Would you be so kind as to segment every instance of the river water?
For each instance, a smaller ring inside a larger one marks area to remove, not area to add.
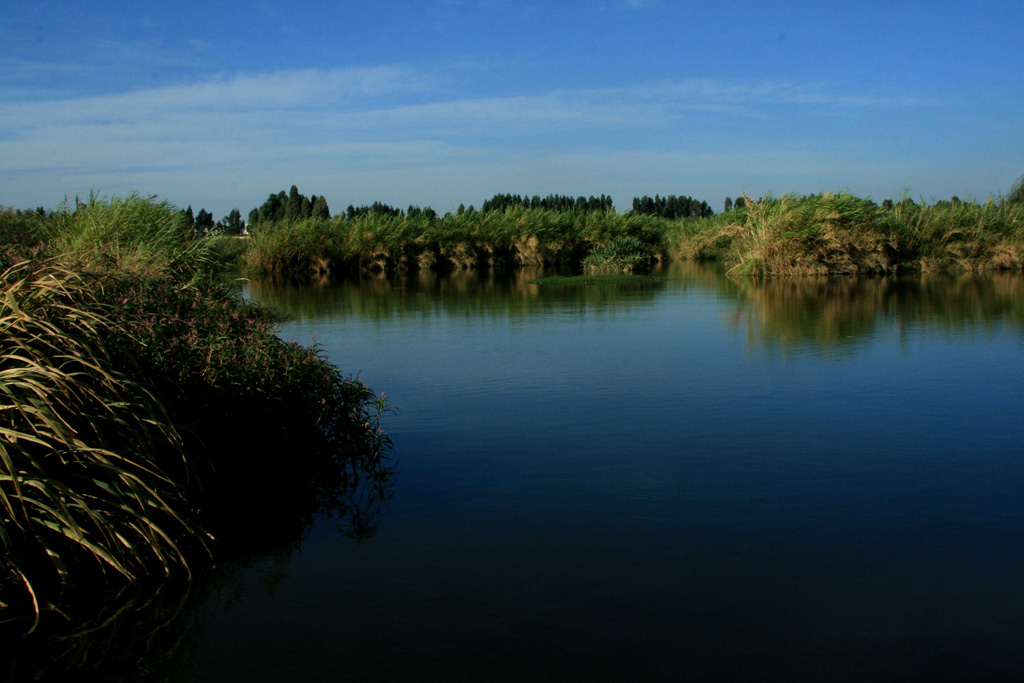
[[[385,418],[398,461],[391,494],[357,535],[336,519],[321,518],[288,548],[229,567],[186,606],[188,627],[171,652],[142,668],[151,680],[239,681],[722,680],[1023,680],[1024,652],[1024,280],[1019,276],[737,282],[703,265],[673,264],[655,282],[627,287],[534,285],[528,272],[504,278],[474,273],[292,285],[252,280],[246,295],[295,316],[279,330],[283,338],[321,345],[331,360],[386,395],[399,411]]]

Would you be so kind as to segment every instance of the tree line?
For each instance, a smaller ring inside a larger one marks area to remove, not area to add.
[[[183,219],[198,234],[243,235],[260,225],[298,221],[307,219],[330,220],[332,216],[326,197],[314,195],[308,197],[300,192],[295,184],[289,190],[271,193],[261,206],[252,209],[248,215],[248,222],[243,220],[237,207],[219,221],[215,221],[213,215],[203,209],[194,215],[191,206],[182,211]],[[503,212],[519,208],[566,212],[609,212],[615,210],[612,198],[605,194],[587,197],[552,194],[543,197],[504,193],[498,193],[482,203],[479,213]],[[715,213],[706,201],[683,195],[651,196],[633,197],[631,209],[633,214],[658,216],[669,220],[710,217]],[[413,205],[404,210],[376,200],[372,205],[350,206],[340,215],[349,221],[370,215],[393,217],[437,219],[439,214],[432,208]],[[734,199],[725,197],[723,211],[727,213],[745,208],[747,201],[743,195]],[[1007,198],[1013,202],[1021,200],[1024,190],[1024,186],[1019,180]],[[460,204],[456,212],[459,216],[477,211],[473,205]],[[910,198],[895,203],[903,207],[916,204]],[[882,202],[882,208],[891,209],[894,205],[891,199]],[[959,197],[938,202],[960,203]]]
[[[632,207],[634,214],[655,215],[668,219],[674,219],[696,217],[710,217],[715,213],[705,201],[699,201],[691,197],[670,195],[666,197],[661,197],[657,195],[653,198],[646,195],[640,198],[634,197]]]
[[[586,197],[580,196],[575,198],[565,195],[550,194],[542,198],[538,194],[531,197],[500,193],[494,195],[491,199],[485,200],[481,207],[481,212],[485,213],[494,211],[501,212],[516,208],[587,212],[596,211],[610,211],[614,210],[612,198],[604,194],[599,197]]]

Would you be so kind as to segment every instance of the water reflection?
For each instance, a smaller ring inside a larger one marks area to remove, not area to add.
[[[301,281],[285,281],[254,278],[245,285],[244,294],[264,305],[307,319],[331,319],[350,315],[370,319],[384,319],[413,317],[428,318],[441,314],[464,316],[525,318],[540,315],[556,306],[564,310],[597,311],[618,309],[627,310],[636,305],[653,301],[665,282],[657,278],[627,286],[605,285],[572,286],[530,284],[533,279],[558,272],[531,269],[510,273],[459,272],[447,274],[426,272],[397,277],[378,276],[369,278],[341,280],[317,279]]]
[[[372,372],[393,374],[380,390],[402,389],[403,485],[378,536],[361,546],[320,542],[321,530],[333,525],[358,542],[371,538],[395,484],[394,468],[365,466],[339,474],[336,496],[298,510],[274,540],[258,538],[280,508],[267,503],[259,525],[240,517],[252,544],[190,587],[167,587],[157,600],[138,592],[111,603],[57,643],[64,663],[16,670],[18,680],[65,674],[86,660],[102,680],[190,680],[192,669],[281,678],[421,679],[423,671],[479,678],[560,672],[563,678],[628,678],[640,671],[680,680],[683,660],[706,678],[723,677],[722,662],[733,662],[749,680],[816,678],[866,679],[899,665],[952,675],[988,662],[1019,672],[1013,627],[1020,595],[1019,428],[1019,395],[992,383],[1019,384],[1016,341],[1024,329],[1024,279],[1017,275],[877,279],[736,281],[711,266],[673,264],[657,272],[664,281],[642,289],[537,287],[528,271],[499,277],[474,273],[345,282],[249,283],[250,296],[302,318],[323,338],[342,320],[331,354],[344,354],[351,339],[359,363],[374,352]],[[865,377],[878,381],[877,357],[846,359],[846,352],[878,339],[879,356],[893,356],[902,336],[921,342],[921,331],[963,339],[965,331],[1013,338],[1009,345],[966,344],[945,356],[927,343],[916,344],[892,385],[865,400]],[[756,348],[826,350],[843,357],[826,380],[811,353],[784,368],[748,361],[738,331]],[[955,376],[929,368],[954,365],[967,354],[996,357],[996,369],[972,368]],[[487,331],[466,323],[480,318],[530,320],[530,326],[497,324]],[[427,335],[421,320],[444,316],[459,320]],[[564,313],[586,313],[588,325],[564,324]],[[958,668],[940,660],[944,651],[963,658]]]
[[[989,330],[1004,324],[1024,332],[1024,278],[1017,274],[970,275],[956,276],[938,276],[910,279],[884,278],[861,279],[855,278],[780,278],[768,280],[736,282],[738,305],[727,316],[728,324],[746,331],[750,344],[786,349],[807,345],[834,351],[852,348],[859,342],[876,334],[880,325],[895,326],[895,332],[904,337],[914,330],[927,329],[947,331]]]
[[[191,680],[188,670],[190,649],[201,639],[205,621],[212,615],[226,613],[250,591],[269,596],[286,577],[286,566],[312,527],[332,528],[339,534],[360,543],[374,536],[381,512],[393,495],[397,476],[396,463],[378,453],[349,454],[336,458],[337,467],[320,475],[304,494],[285,499],[248,500],[244,507],[234,500],[229,511],[217,516],[216,565],[196,568],[196,575],[190,582],[184,575],[152,584],[129,585],[115,592],[99,590],[83,596],[78,593],[65,604],[44,609],[40,628],[28,638],[19,638],[18,624],[0,625],[0,679],[5,681],[62,680],[142,681],[147,680]]]
[[[470,316],[523,318],[542,315],[556,306],[563,312],[607,313],[651,304],[661,296],[693,292],[734,303],[724,316],[726,326],[745,332],[750,345],[784,349],[808,345],[839,352],[875,335],[880,325],[894,325],[903,334],[922,328],[950,330],[988,329],[1005,323],[1024,331],[1024,278],[1015,273],[969,274],[958,276],[930,275],[918,278],[780,278],[764,280],[736,280],[711,264],[675,263],[657,267],[653,274],[661,280],[641,287],[592,286],[539,286],[529,281],[548,273],[538,270],[504,274],[469,272],[446,274],[425,273],[399,277],[380,276],[349,281],[315,280],[292,282],[253,279],[246,287],[246,294],[262,303],[306,319],[327,319],[354,316],[378,319],[417,317],[430,318],[443,313]]]

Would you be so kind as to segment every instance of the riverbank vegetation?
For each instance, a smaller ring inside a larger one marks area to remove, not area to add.
[[[1024,192],[1018,183],[1007,197],[980,202],[953,198],[928,204],[907,198],[879,203],[844,192],[728,200],[723,213],[715,214],[706,203],[682,196],[634,198],[633,210],[617,214],[607,196],[574,199],[557,195],[528,198],[517,195],[494,195],[479,212],[471,206],[442,216],[428,208],[410,207],[406,212],[379,202],[369,207],[351,207],[340,216],[312,215],[312,204],[293,187],[290,195],[280,192],[252,214],[246,249],[240,256],[243,267],[257,271],[298,275],[490,268],[505,270],[522,267],[558,266],[576,270],[634,272],[660,259],[718,261],[735,276],[824,275],[876,275],[915,272],[1000,270],[1024,269]],[[627,243],[630,247],[630,264],[620,263]]]
[[[216,275],[217,258],[209,239],[198,236],[173,206],[133,195],[108,201],[95,198],[50,212],[0,211],[0,626],[6,632],[31,632],[42,619],[67,619],[77,592],[183,574],[238,536],[267,540],[277,527],[300,524],[316,511],[342,505],[344,490],[369,480],[380,496],[387,496],[389,441],[378,420],[388,409],[385,399],[329,363],[320,350],[286,343],[274,335],[275,316],[261,307],[242,302]]]
[[[685,224],[672,233],[672,253],[682,259],[712,260],[724,263],[732,274],[744,276],[865,274],[869,275],[946,271],[1021,270],[1024,266],[1024,201],[943,201],[928,205],[907,199],[877,205],[873,201],[845,193],[804,196],[787,195],[777,198],[747,199],[741,210]]]

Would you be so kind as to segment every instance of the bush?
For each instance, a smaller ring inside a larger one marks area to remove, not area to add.
[[[583,261],[583,269],[586,274],[593,274],[639,273],[646,271],[650,264],[652,256],[643,243],[635,237],[624,237],[613,240],[605,245],[595,247]]]

